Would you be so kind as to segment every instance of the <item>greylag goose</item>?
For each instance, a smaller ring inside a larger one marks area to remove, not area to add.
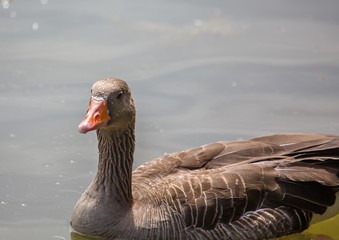
[[[135,125],[136,111],[134,101],[128,86],[123,80],[109,78],[95,82],[92,88],[89,108],[85,117],[78,127],[81,133],[96,130],[98,142],[99,156],[98,169],[94,179],[75,205],[71,222],[72,229],[82,235],[99,237],[105,239],[226,239],[230,240],[255,239],[269,239],[303,231],[308,227],[314,214],[323,214],[332,204],[337,206],[336,193],[339,189],[339,137],[334,135],[312,134],[281,134],[254,138],[246,141],[226,142],[218,142],[195,148],[169,154],[155,159],[139,167],[132,172],[133,157],[135,146]]]

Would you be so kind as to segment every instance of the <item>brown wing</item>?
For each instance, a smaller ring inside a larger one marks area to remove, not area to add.
[[[180,169],[192,170],[197,169],[205,169],[223,167],[234,164],[240,164],[250,162],[261,157],[266,158],[272,156],[282,156],[295,155],[299,153],[310,151],[315,151],[316,156],[318,151],[327,152],[334,150],[334,156],[338,157],[337,152],[339,141],[338,136],[315,134],[281,134],[279,135],[273,135],[250,139],[246,141],[228,142],[219,142],[195,148],[173,153],[150,161],[138,167],[133,173],[134,178],[142,178],[155,179],[164,177],[174,173]]]
[[[134,180],[147,189],[147,192],[157,192],[159,202],[166,202],[172,209],[181,214],[187,229],[193,228],[212,229],[219,223],[228,223],[238,220],[247,212],[266,207],[275,207],[283,205],[318,213],[324,212],[326,208],[335,202],[335,192],[339,187],[338,173],[339,169],[339,138],[335,136],[324,135],[294,134],[283,134],[257,138],[246,141],[232,142],[221,142],[171,154],[153,161],[138,168],[134,173]],[[159,199],[159,191],[163,197]],[[141,196],[136,196],[139,200]]]

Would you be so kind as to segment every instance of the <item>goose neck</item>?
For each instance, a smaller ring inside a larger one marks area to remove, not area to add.
[[[102,186],[104,189],[105,195],[111,195],[116,201],[128,203],[132,203],[132,190],[131,186],[133,157],[135,146],[135,142],[134,127],[129,127],[122,130],[115,130],[113,131],[101,129],[97,131],[98,140],[99,156],[98,171],[95,180],[98,186]]]

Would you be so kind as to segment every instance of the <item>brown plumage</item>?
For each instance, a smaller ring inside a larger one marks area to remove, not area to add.
[[[84,133],[91,130],[97,130],[99,153],[98,172],[92,183],[80,198],[74,209],[71,223],[74,230],[84,235],[97,236],[107,239],[226,239],[234,240],[247,239],[269,239],[302,231],[308,227],[313,214],[323,214],[331,205],[339,206],[335,195],[339,188],[339,137],[334,135],[312,134],[284,134],[261,137],[245,141],[229,142],[219,142],[166,155],[149,162],[139,167],[132,173],[132,167],[135,144],[135,105],[129,88],[125,82],[117,79],[110,78],[96,82],[93,86],[89,110],[84,120],[79,126],[79,130]],[[337,208],[332,214],[339,213]]]

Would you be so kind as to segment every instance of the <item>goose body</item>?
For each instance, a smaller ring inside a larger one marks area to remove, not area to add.
[[[269,239],[303,231],[308,227],[314,214],[324,214],[332,205],[332,216],[339,213],[336,193],[339,189],[339,137],[334,135],[314,134],[283,134],[260,137],[245,141],[213,143],[196,148],[177,152],[155,159],[139,167],[132,173],[132,167],[135,144],[134,128],[135,124],[135,106],[129,87],[124,81],[112,78],[97,81],[93,86],[90,106],[86,116],[79,126],[80,132],[85,133],[92,130],[97,130],[99,154],[98,171],[93,181],[78,201],[73,212],[71,224],[75,231],[84,235],[100,237],[106,239],[226,239],[231,240],[254,239]]]

